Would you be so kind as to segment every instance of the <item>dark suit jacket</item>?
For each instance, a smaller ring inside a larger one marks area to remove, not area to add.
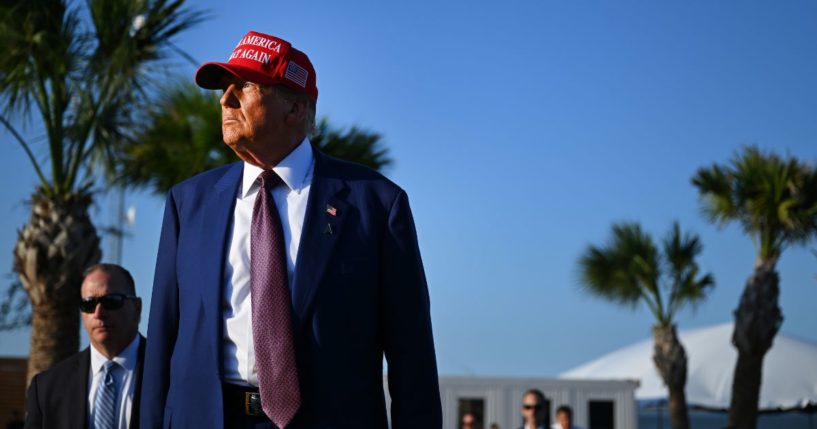
[[[88,402],[89,387],[88,382],[90,367],[90,346],[82,351],[63,360],[48,370],[36,375],[32,380],[27,393],[25,428],[64,428],[83,429],[87,428]],[[139,345],[130,423],[129,428],[139,428],[140,397],[146,339],[142,336]]]
[[[290,428],[387,428],[383,383],[383,355],[387,356],[392,428],[440,428],[442,418],[427,286],[416,238],[416,233],[405,191],[369,168],[331,158],[315,150],[315,168],[308,200],[292,290],[293,323],[302,398],[302,405]],[[223,422],[222,375],[222,302],[225,262],[236,196],[242,178],[243,164],[239,162],[200,174],[174,187],[168,195],[159,247],[150,313],[142,406],[142,427],[218,427]]]

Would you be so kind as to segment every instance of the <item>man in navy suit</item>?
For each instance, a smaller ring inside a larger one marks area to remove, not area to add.
[[[392,428],[441,428],[441,410],[427,286],[407,196],[401,188],[371,169],[328,157],[312,147],[307,137],[314,125],[317,90],[314,68],[306,55],[282,39],[250,31],[237,45],[227,63],[207,63],[197,70],[196,81],[202,88],[221,89],[223,139],[242,161],[197,175],[173,187],[167,198],[152,295],[142,397],[142,427],[365,428],[388,428],[383,385],[383,357],[387,358]]]

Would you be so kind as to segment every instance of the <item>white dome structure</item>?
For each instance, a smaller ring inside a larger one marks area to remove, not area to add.
[[[734,369],[738,353],[731,343],[733,324],[727,323],[710,327],[679,332],[679,336],[688,356],[686,394],[688,405],[714,409],[725,409],[729,407]],[[759,404],[760,410],[778,410],[799,409],[817,405],[817,344],[777,334],[772,347],[765,356]],[[568,379],[635,379],[641,383],[635,393],[638,400],[659,400],[668,397],[668,392],[652,361],[653,343],[652,338],[615,351],[583,365],[563,373],[558,377]]]

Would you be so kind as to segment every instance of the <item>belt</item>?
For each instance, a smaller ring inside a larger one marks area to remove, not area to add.
[[[249,416],[266,418],[262,408],[261,399],[258,387],[244,386],[227,383],[222,383],[222,387],[225,407],[229,407],[232,409],[239,409],[243,411],[245,415]]]

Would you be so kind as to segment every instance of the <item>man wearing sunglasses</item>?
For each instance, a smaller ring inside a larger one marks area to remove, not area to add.
[[[521,429],[548,429],[549,422],[547,406],[547,402],[544,394],[539,389],[530,389],[523,394],[523,401],[521,411],[524,419],[524,423]]]
[[[34,377],[30,385],[27,396],[26,428],[80,428],[133,429],[139,427],[139,404],[145,340],[138,332],[141,310],[141,300],[135,294],[135,286],[131,274],[121,266],[112,264],[97,264],[87,269],[81,288],[80,312],[90,344],[87,348]]]

